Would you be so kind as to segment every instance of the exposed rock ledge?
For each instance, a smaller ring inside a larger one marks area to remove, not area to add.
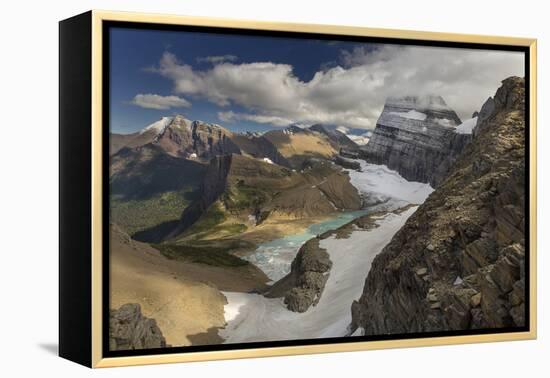
[[[155,320],[150,318],[144,317],[141,312],[140,304],[128,303],[115,310],[111,310],[110,315],[109,341],[110,351],[119,350],[124,350],[147,349],[168,347],[164,337]]]

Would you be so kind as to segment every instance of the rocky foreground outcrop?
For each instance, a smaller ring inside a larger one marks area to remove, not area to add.
[[[475,137],[452,167],[446,178],[375,259],[367,278],[362,296],[352,306],[352,331],[361,327],[367,335],[525,326],[525,205],[525,91],[523,78],[513,77],[505,80],[490,103],[475,130]]]
[[[370,163],[387,165],[390,169],[398,171],[406,180],[429,183],[435,188],[446,175],[454,161],[471,139],[471,135],[455,133],[455,129],[461,122],[460,118],[445,102],[441,96],[425,96],[417,97],[410,96],[397,98],[388,98],[384,107],[383,111],[378,120],[373,134],[366,146],[361,149],[361,156]]]
[[[110,315],[109,341],[110,351],[160,348],[167,347],[165,339],[155,320],[150,318],[144,317],[141,312],[140,304],[128,303],[115,310],[111,310]]]

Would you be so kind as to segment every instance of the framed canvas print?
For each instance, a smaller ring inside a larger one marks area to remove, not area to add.
[[[415,346],[528,339],[536,338],[536,161],[536,40],[530,39],[231,20],[92,11],[60,22],[60,356],[91,367],[98,367]]]

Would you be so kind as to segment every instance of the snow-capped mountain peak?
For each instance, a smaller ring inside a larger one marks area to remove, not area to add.
[[[149,131],[153,131],[157,133],[157,134],[161,133],[169,126],[173,119],[173,117],[163,117],[158,121],[157,121],[142,129],[139,133],[142,134]]]

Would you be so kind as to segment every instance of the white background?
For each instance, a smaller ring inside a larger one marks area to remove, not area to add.
[[[418,376],[471,377],[548,376],[550,349],[547,306],[549,279],[548,239],[549,221],[548,170],[544,169],[549,160],[548,105],[550,101],[548,79],[550,62],[548,10],[544,9],[545,1],[441,1],[380,0],[376,1],[308,1],[290,0],[257,1],[231,0],[222,1],[206,0],[153,1],[135,0],[86,1],[76,0],[66,2],[7,0],[1,3],[0,112],[0,198],[1,202],[0,287],[0,375],[5,377],[26,376],[79,376],[188,377],[254,376],[258,377],[333,376]],[[334,24],[480,34],[534,37],[539,38],[539,167],[539,296],[539,339],[535,341],[392,350],[292,357],[124,368],[92,371],[56,357],[57,332],[58,158],[58,21],[92,8],[310,23]]]

